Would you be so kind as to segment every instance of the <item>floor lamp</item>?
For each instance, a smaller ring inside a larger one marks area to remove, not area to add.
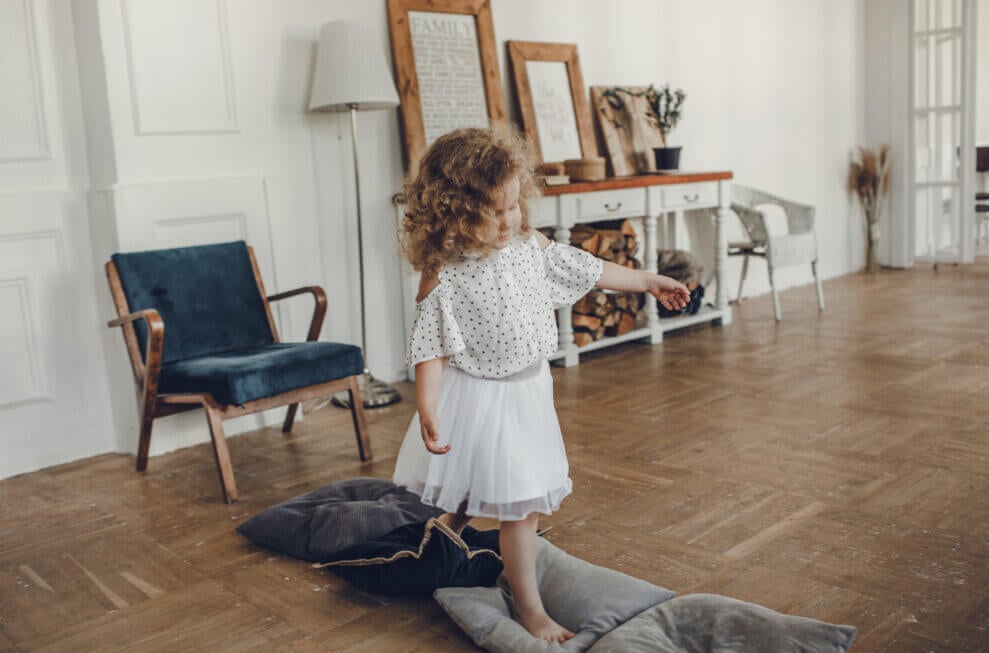
[[[348,22],[337,21],[324,24],[320,33],[309,106],[310,111],[340,112],[349,111],[351,124],[356,197],[360,283],[361,325],[362,349],[365,363],[361,393],[364,407],[371,408],[388,405],[400,401],[400,395],[395,388],[373,377],[368,369],[365,289],[364,284],[364,265],[357,127],[357,111],[394,108],[399,102],[394,83],[376,39],[361,25]],[[333,404],[349,406],[347,395],[333,397]]]

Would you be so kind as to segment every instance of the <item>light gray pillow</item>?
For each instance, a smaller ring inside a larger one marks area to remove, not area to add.
[[[843,653],[848,650],[856,632],[855,627],[834,625],[803,617],[782,614],[758,605],[718,595],[694,594],[679,597],[646,610],[599,640],[590,653],[833,653]]]
[[[503,577],[499,578],[499,586],[494,588],[439,588],[434,594],[439,604],[476,644],[495,653],[532,653],[561,652],[574,653],[586,651],[603,635],[642,611],[672,598],[676,593],[622,573],[588,563],[566,553],[540,537],[537,541],[536,558],[537,580],[541,597],[549,615],[577,635],[562,645],[548,643],[533,637],[512,617],[512,597]]]

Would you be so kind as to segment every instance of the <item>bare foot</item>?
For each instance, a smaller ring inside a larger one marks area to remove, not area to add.
[[[518,619],[530,634],[537,638],[550,642],[562,643],[573,637],[574,633],[566,629],[553,620],[544,610],[529,614],[517,613]]]

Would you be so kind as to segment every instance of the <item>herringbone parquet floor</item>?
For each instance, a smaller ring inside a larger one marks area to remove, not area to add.
[[[744,301],[729,328],[701,327],[670,335],[661,346],[628,345],[587,355],[580,367],[554,370],[557,400],[571,461],[575,492],[545,524],[554,526],[548,537],[566,551],[685,593],[700,591],[735,596],[783,611],[859,627],[854,651],[989,651],[989,259],[975,265],[848,276],[825,283],[827,312],[818,314],[810,285],[782,293],[784,321],[775,324],[767,297]],[[230,446],[242,499],[236,506],[223,505],[208,443],[154,458],[146,474],[136,474],[131,456],[107,455],[0,481],[0,650],[89,651],[473,651],[473,646],[431,600],[399,600],[367,595],[311,565],[253,547],[232,528],[265,507],[334,480],[361,475],[388,477],[413,407],[410,384],[400,405],[368,413],[376,462],[359,465],[346,412],[329,407],[314,413],[285,438],[275,428],[231,439]]]

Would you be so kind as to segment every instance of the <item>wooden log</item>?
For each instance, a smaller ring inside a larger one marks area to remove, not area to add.
[[[598,317],[602,317],[602,318],[615,310],[613,302],[609,299],[606,303],[598,306],[594,309],[593,314]]]
[[[616,308],[622,311],[629,311],[630,309],[629,296],[628,298],[629,293],[618,293],[614,295],[614,303]]]
[[[635,329],[636,323],[634,315],[626,312],[622,312],[619,322],[614,329],[617,336],[623,335]]]
[[[574,338],[575,344],[579,347],[581,347],[591,343],[594,339],[594,337],[591,333],[584,331],[574,331]]]
[[[640,310],[635,313],[635,328],[637,329],[646,327],[648,323],[648,312],[644,310]]]
[[[620,231],[623,235],[627,236],[636,237],[636,232],[630,220],[626,219],[621,222]]]
[[[621,315],[621,311],[613,311],[602,318],[602,326],[608,327],[612,327],[617,325]]]
[[[611,251],[616,242],[621,236],[620,232],[609,230],[598,230],[597,234],[599,238],[599,243],[596,253],[598,256],[602,256]],[[622,246],[624,243],[624,239],[622,239]]]
[[[580,247],[586,251],[596,255],[600,248],[600,233],[595,233],[580,242]]]
[[[596,230],[591,226],[584,224],[578,224],[571,229],[570,238],[570,244],[576,246],[581,245],[586,240],[595,234]]]
[[[601,327],[602,323],[602,318],[591,315],[573,313],[572,316],[572,323],[575,328],[580,327],[593,331]]]

